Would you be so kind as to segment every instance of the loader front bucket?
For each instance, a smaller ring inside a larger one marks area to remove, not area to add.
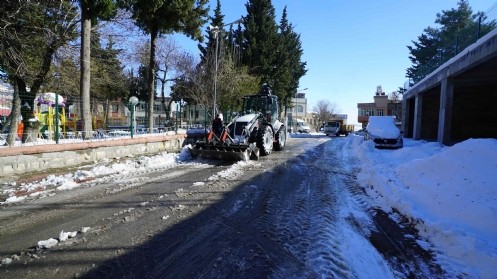
[[[211,145],[197,145],[191,148],[190,147],[190,152],[194,158],[212,159],[216,160],[231,161],[247,161],[250,159],[257,160],[259,156],[259,151],[257,147],[251,145],[222,147],[219,147]]]

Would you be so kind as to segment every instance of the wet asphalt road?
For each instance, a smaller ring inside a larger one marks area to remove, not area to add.
[[[350,265],[349,253],[343,250],[343,224],[353,227],[354,231],[382,255],[383,264],[400,278],[437,278],[440,271],[431,261],[430,255],[402,236],[408,233],[415,235],[415,231],[403,232],[410,227],[402,223],[403,230],[386,215],[371,206],[360,186],[355,183],[355,174],[359,171],[356,159],[350,154],[346,138],[329,138],[322,135],[290,139],[285,150],[246,164],[238,174],[214,179],[212,177],[230,168],[230,164],[215,162],[198,165],[181,165],[173,168],[137,173],[131,176],[116,176],[85,184],[76,190],[20,204],[2,206],[0,216],[0,258],[11,258],[13,262],[0,266],[0,278],[268,278],[356,278],[361,271]],[[40,239],[57,238],[62,231],[79,231],[78,236],[49,249],[40,249],[35,246]],[[372,219],[367,221],[359,220],[352,215],[344,217],[339,213],[353,205]],[[85,233],[80,232],[83,227],[90,227]]]

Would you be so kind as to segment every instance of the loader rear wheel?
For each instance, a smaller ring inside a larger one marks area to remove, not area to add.
[[[276,135],[276,140],[274,144],[274,150],[278,151],[282,151],[284,148],[285,147],[287,138],[286,129],[284,126],[281,126]]]
[[[264,155],[268,155],[272,152],[273,146],[273,134],[272,130],[270,126],[265,126],[258,130],[257,140],[256,144],[257,146],[260,150],[260,154],[266,156]]]

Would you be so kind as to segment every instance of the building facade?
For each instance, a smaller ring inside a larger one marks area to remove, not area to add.
[[[402,113],[402,101],[400,98],[394,97],[389,98],[383,91],[381,86],[378,86],[374,97],[374,102],[370,103],[357,103],[358,113],[358,122],[361,123],[363,129],[366,127],[369,121],[369,116],[394,116],[396,119],[397,125],[400,126],[400,124]]]
[[[308,115],[307,110],[307,100],[304,92],[297,92],[293,98],[292,99],[292,106],[288,108],[287,109],[288,124],[290,128],[295,123],[297,118],[301,119],[305,121]]]
[[[12,106],[13,94],[13,87],[8,84],[0,81],[0,123],[5,123],[7,117],[10,115]]]

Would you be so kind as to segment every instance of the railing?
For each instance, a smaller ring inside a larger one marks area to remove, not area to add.
[[[210,118],[209,114],[198,111],[199,106],[192,108],[186,113],[187,106],[180,108],[174,107],[180,111],[154,110],[153,124],[154,128],[149,133],[148,124],[149,119],[146,115],[148,104],[140,103],[139,111],[133,115],[130,111],[130,107],[121,101],[117,100],[111,101],[99,101],[93,98],[90,103],[92,122],[90,126],[94,129],[89,140],[111,140],[134,136],[143,137],[151,134],[192,132],[198,134],[205,133],[205,127],[210,128],[210,121],[205,121],[205,118]],[[11,127],[11,122],[8,116],[13,106],[13,88],[7,90],[3,90],[0,95],[0,104],[3,104],[10,109],[0,111],[0,148],[24,145],[61,144],[83,140],[83,126],[81,118],[79,98],[69,97],[49,93],[49,97],[56,96],[58,101],[46,100],[40,101],[44,93],[38,94],[34,102],[33,118],[37,120],[40,128],[30,134],[24,134],[23,124],[19,124],[16,129],[16,137],[12,145],[7,144],[8,131]],[[133,118],[134,120],[134,128],[132,134],[130,128]],[[25,136],[25,144],[21,139]],[[71,102],[66,102],[68,98]],[[29,107],[33,106],[26,103]]]
[[[479,17],[469,26],[459,31],[454,41],[439,48],[437,54],[430,60],[419,68],[414,74],[415,77],[408,80],[404,85],[404,89],[408,89],[413,85],[418,82],[449,60],[454,57],[466,48],[476,42],[483,36],[497,27],[497,3],[492,6],[484,13],[484,17]]]
[[[30,138],[27,134],[27,143],[22,143],[21,140],[24,135],[22,134],[17,134],[14,144],[10,146],[6,144],[8,134],[4,133],[0,133],[0,148],[8,148],[14,146],[31,146],[35,145],[58,144],[73,143],[87,141],[83,139],[83,135],[82,132],[74,132],[61,132],[57,141],[56,141],[54,133],[48,133],[40,134],[35,138]],[[206,128],[201,125],[195,124],[197,125],[183,125],[176,127],[164,127],[154,128],[150,134],[148,128],[137,128],[134,133],[134,137],[144,137],[165,134],[183,134],[201,136],[205,135]],[[129,129],[116,129],[108,130],[100,129],[92,131],[92,135],[89,140],[92,141],[113,140],[117,140],[131,137],[131,131]]]

